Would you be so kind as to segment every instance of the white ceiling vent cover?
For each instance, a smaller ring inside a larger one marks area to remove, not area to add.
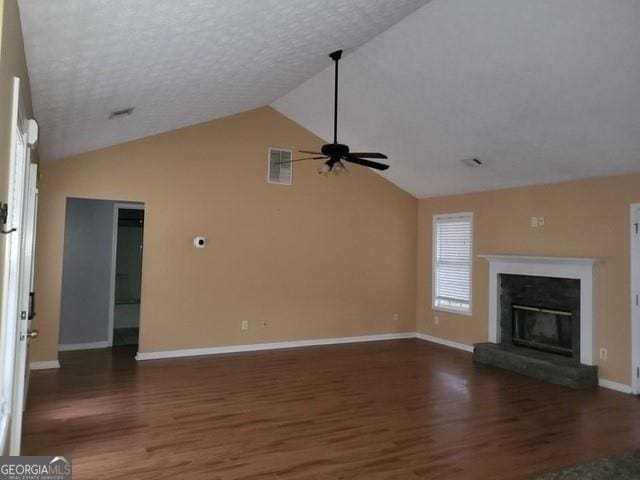
[[[268,171],[267,180],[269,184],[292,185],[292,162],[293,152],[290,150],[273,148],[269,148],[268,163]]]

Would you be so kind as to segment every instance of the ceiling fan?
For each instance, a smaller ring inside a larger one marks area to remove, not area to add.
[[[303,151],[299,152],[315,156],[293,160],[288,163],[307,160],[326,160],[318,172],[326,174],[330,172],[338,173],[345,169],[343,162],[348,162],[379,170],[385,170],[389,168],[389,165],[367,159],[387,159],[388,157],[382,153],[368,152],[350,152],[349,146],[338,143],[337,138],[338,96],[338,65],[343,52],[342,50],[338,50],[328,55],[335,63],[334,115],[334,128],[333,143],[324,144],[321,148],[321,152]]]

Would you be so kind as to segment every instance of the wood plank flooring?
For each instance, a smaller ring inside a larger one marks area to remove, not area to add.
[[[29,455],[69,455],[73,459],[74,479],[336,480],[341,479],[386,480],[523,479],[640,445],[640,401],[635,397],[605,390],[575,391],[488,367],[473,366],[470,354],[417,340],[402,340],[181,359],[135,362],[132,349],[60,353],[62,370],[33,372],[25,421],[23,452]]]

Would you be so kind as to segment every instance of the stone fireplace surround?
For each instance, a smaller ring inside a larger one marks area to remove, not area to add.
[[[555,383],[575,387],[593,386],[597,384],[597,344],[595,336],[596,313],[595,302],[596,297],[595,282],[597,258],[589,258],[526,256],[504,255],[479,255],[489,262],[489,343],[475,344],[474,361],[504,368],[523,374],[532,376]],[[515,346],[508,341],[509,332],[505,332],[505,342],[501,342],[503,338],[502,331],[508,323],[501,318],[505,306],[501,304],[502,290],[502,278],[510,275],[533,277],[546,277],[550,279],[573,279],[579,281],[579,305],[576,309],[579,313],[579,324],[575,336],[579,343],[574,350],[574,358],[565,358],[556,354],[538,351],[527,347]]]
[[[580,363],[586,365],[597,365],[597,360],[595,329],[596,317],[595,301],[596,295],[595,286],[596,266],[598,259],[592,258],[525,256],[497,255],[479,255],[489,261],[489,342],[500,343],[501,336],[500,317],[500,286],[499,275],[504,274],[523,275],[575,279],[580,280]]]

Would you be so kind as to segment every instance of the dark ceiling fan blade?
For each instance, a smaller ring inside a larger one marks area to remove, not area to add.
[[[364,159],[349,155],[350,156],[343,157],[345,161],[357,164],[371,168],[379,170],[385,170],[389,168],[389,165],[384,164]]]
[[[301,161],[312,160],[316,160],[325,159],[329,157],[322,156],[318,156],[316,157],[307,157],[288,161],[280,162],[275,163],[274,165],[288,164]]]
[[[350,152],[350,154],[349,155],[360,158],[366,158],[385,159],[389,159],[387,158],[389,157],[384,154],[371,152]]]
[[[322,152],[308,151],[304,151],[300,150],[299,153],[309,154],[314,155],[322,155]]]

